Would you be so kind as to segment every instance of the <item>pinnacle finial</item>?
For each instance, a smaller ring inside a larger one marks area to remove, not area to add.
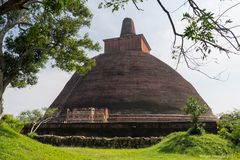
[[[122,23],[122,27],[120,37],[127,35],[135,35],[136,34],[135,31],[134,23],[132,19],[130,18],[125,18]]]

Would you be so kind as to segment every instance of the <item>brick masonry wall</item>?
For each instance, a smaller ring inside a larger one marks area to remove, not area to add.
[[[52,123],[44,124],[36,131],[40,135],[48,135],[71,136],[75,135],[80,136],[85,136],[90,137],[88,136],[99,137],[125,137],[129,136],[134,137],[148,137],[155,136],[153,137],[163,136],[167,135],[173,132],[180,131],[186,131],[193,125],[189,122],[114,122],[112,123]],[[204,126],[207,132],[212,133],[216,133],[217,129],[216,122],[206,122]],[[26,126],[23,130],[23,133],[27,133],[30,127]]]
[[[116,53],[120,51],[129,51],[127,50],[134,51],[141,51],[145,53],[149,53],[151,49],[150,48],[147,43],[143,35],[141,34],[137,35],[131,35],[118,38],[116,38],[108,39],[104,40],[104,53]]]

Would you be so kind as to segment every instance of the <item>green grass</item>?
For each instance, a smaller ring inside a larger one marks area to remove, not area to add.
[[[168,160],[196,160],[219,159],[230,159],[228,160],[240,159],[240,154],[231,155],[224,155],[212,156],[201,154],[195,156],[187,154],[166,153],[168,151],[162,149],[167,147],[167,143],[166,141],[172,139],[169,136],[162,142],[154,146],[148,148],[142,149],[100,149],[80,148],[54,147],[46,144],[42,144],[23,135],[17,133],[8,127],[6,124],[2,123],[0,126],[0,160],[161,160],[159,159]],[[191,150],[190,148],[187,149]]]
[[[2,123],[1,125],[0,123],[0,160],[64,160],[68,159],[73,160],[87,160],[88,158],[82,154],[80,153],[62,148],[53,147],[49,145],[42,144],[31,139],[27,137],[17,133],[8,127],[6,124]]]
[[[233,144],[227,140],[221,138],[217,135],[211,134],[204,134],[200,136],[198,135],[190,135],[186,132],[177,132],[171,134],[163,139],[163,141],[159,144],[159,148],[158,148],[160,152],[169,153],[177,153],[184,154],[197,155],[195,154],[202,155],[229,155],[234,153],[235,151],[234,147],[235,148]]]

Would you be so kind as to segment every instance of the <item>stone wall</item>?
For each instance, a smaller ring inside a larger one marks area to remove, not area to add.
[[[116,137],[112,138],[100,137],[94,137],[74,136],[64,136],[66,137],[58,136],[45,135],[43,136],[39,136],[33,137],[37,140],[43,143],[50,144],[56,146],[64,146],[81,147],[85,147],[104,148],[141,148],[150,146],[159,143],[161,139],[161,137],[134,137],[136,138],[128,137]]]

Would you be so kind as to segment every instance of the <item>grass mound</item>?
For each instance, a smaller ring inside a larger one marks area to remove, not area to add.
[[[186,132],[175,132],[177,133],[173,133],[166,137],[160,142],[158,146],[158,150],[161,152],[168,153],[178,153],[182,154],[199,155],[225,155],[233,153],[233,148],[232,144],[228,141],[219,137],[218,135],[209,134],[197,135],[190,135]]]
[[[151,147],[142,149],[102,149],[71,147],[55,147],[48,145],[40,143],[16,132],[10,128],[7,124],[0,123],[0,160],[157,160],[161,159],[168,160],[206,160],[210,159],[215,160],[221,160],[225,159],[230,160],[240,160],[240,154],[236,153],[233,155],[222,156],[218,157],[210,156],[197,156],[172,153],[167,153],[159,152],[160,147],[166,147],[167,142],[161,143]]]
[[[67,159],[76,160],[89,160],[90,158],[86,156],[84,156],[78,153],[67,150],[63,148],[59,148],[53,147],[49,145],[42,144],[16,132],[12,129],[5,123],[0,123],[0,160],[44,160],[42,159],[49,160],[69,160]]]

